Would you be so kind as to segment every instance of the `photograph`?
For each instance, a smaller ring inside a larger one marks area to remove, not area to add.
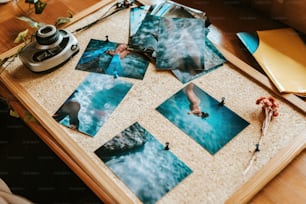
[[[179,69],[171,70],[171,71],[182,83],[186,83],[190,81],[206,74],[210,72],[223,65],[226,61],[226,60],[223,56],[216,48],[211,41],[207,38],[205,40],[204,60],[204,65],[205,69],[203,70],[183,70]]]
[[[181,90],[157,107],[156,110],[160,113],[177,127],[194,140],[211,154],[214,155],[225,145],[240,132],[250,124],[238,115],[226,107],[226,100],[225,98],[217,100],[212,97],[194,84],[190,83]]]
[[[204,70],[204,61],[205,39],[205,31],[204,22],[202,19],[190,18],[174,18],[164,17],[160,19],[160,25],[159,30],[157,47],[156,64],[156,69],[161,70],[171,70],[175,69],[186,70]]]
[[[190,8],[176,3],[171,1],[167,1],[154,5],[150,7],[146,6],[141,6],[132,8],[130,14],[130,39],[129,46],[136,47],[141,44],[137,49],[142,50],[147,50],[146,55],[151,55],[151,62],[156,64],[156,56],[158,43],[158,35],[152,40],[152,32],[154,33],[159,32],[160,22],[154,24],[159,27],[155,30],[150,23],[148,19],[153,18],[152,16],[157,16],[160,18],[154,20],[159,21],[164,17],[173,18],[197,18],[201,19],[206,23],[206,15],[201,11]],[[223,65],[226,60],[223,56],[213,44],[207,37],[210,28],[204,28],[204,34],[203,41],[205,45],[204,48],[204,69],[199,70],[195,69],[184,69],[184,66],[178,69],[171,69],[171,71],[176,77],[179,80],[183,83],[186,83],[203,75]],[[151,25],[150,29],[148,31],[148,26],[144,26],[140,29],[138,28],[142,25],[142,21],[146,15],[151,15],[143,23]],[[155,47],[149,52],[150,49],[146,49],[145,47]],[[138,36],[133,36],[138,32]],[[145,32],[141,31],[145,29]],[[152,42],[150,46],[148,45]],[[134,37],[134,41],[132,40]]]
[[[191,173],[193,171],[171,152],[171,147],[169,148],[169,143],[162,144],[152,135],[137,122],[127,128],[96,150],[95,153],[132,192],[145,204],[151,204],[155,203],[176,186]]]
[[[138,28],[135,34],[130,36],[129,39],[129,43],[128,43],[130,47],[143,53],[150,58],[151,62],[155,63],[156,57],[157,45],[159,28],[160,18],[160,17],[152,15],[148,13],[147,13]],[[132,23],[130,23],[130,27],[132,27],[135,25]]]
[[[130,30],[129,45],[136,50],[143,53],[150,58],[151,62],[155,64],[156,58],[157,47],[158,39],[158,34],[160,27],[160,17],[179,18],[204,18],[206,14],[201,11],[187,7],[177,3],[170,1],[165,2],[160,2],[154,5],[150,6],[140,6],[131,8],[130,13]]]
[[[104,74],[111,75],[115,78],[120,77],[125,77],[139,79],[143,79],[149,64],[149,59],[140,53],[134,52],[128,49],[128,45],[123,43],[119,43],[113,42],[107,40],[103,41],[101,40],[91,39],[87,46],[78,63],[75,69],[79,70]]]
[[[95,136],[99,130],[107,120],[126,95],[132,86],[132,84],[119,79],[115,79],[111,76],[94,73],[90,73],[80,85],[76,89],[71,95],[56,112],[53,117],[56,121],[65,126],[91,136]]]
[[[151,10],[151,15],[162,16],[166,17],[183,18],[204,18],[207,16],[206,15],[203,11],[193,8],[187,6],[173,1],[167,0],[169,1],[163,1],[153,5]]]
[[[151,7],[152,6],[146,5],[142,5],[140,6],[132,7],[130,10],[130,19],[129,32],[129,36],[131,36],[135,35],[147,13],[148,13]]]

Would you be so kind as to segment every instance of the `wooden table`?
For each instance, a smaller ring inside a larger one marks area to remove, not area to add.
[[[28,11],[32,13],[28,16],[38,22],[43,22],[47,24],[54,24],[58,17],[68,17],[70,12],[73,15],[79,15],[81,11],[99,2],[98,0],[89,0],[85,2],[84,1],[77,3],[72,3],[68,0],[59,1],[51,0],[45,1],[48,4],[42,14],[35,14],[33,9],[33,5],[31,5],[31,9],[29,10],[29,4],[26,4],[25,1],[15,1],[19,3],[10,2],[5,4],[0,4],[0,22],[1,26],[0,35],[0,54],[11,49],[17,45],[13,42],[17,36],[19,32],[23,31],[26,29],[30,29],[29,33],[33,30],[28,24],[16,18],[22,16],[27,16]]]
[[[213,25],[211,28],[211,38],[213,42],[222,47],[256,69],[261,70],[258,65],[239,41],[235,35],[236,32],[242,31],[255,31],[259,29],[266,29],[283,27],[283,25],[268,19],[251,10],[246,9],[236,5],[224,4],[220,1],[177,1],[205,11],[206,11]],[[301,194],[305,188],[305,182],[294,176],[298,175],[305,179],[305,175],[302,170],[305,165],[305,146],[302,146],[300,151],[293,156],[288,157],[281,167],[277,166],[271,169],[272,173],[265,175],[262,181],[256,186],[244,186],[256,188],[248,190],[252,193],[246,195],[245,189],[242,189],[243,193],[242,196],[246,196],[246,201],[254,196],[254,192],[258,191],[289,163],[291,164],[260,192],[254,198],[252,202],[256,203],[260,203],[267,200],[275,202],[281,202],[285,201],[283,197],[277,196],[280,192],[292,201],[296,199],[295,203],[301,202],[306,199],[304,194]],[[50,147],[68,166],[76,172],[83,181],[99,195],[101,199],[108,201],[112,200],[111,196],[104,193],[96,184],[65,151],[49,134],[48,131],[37,122],[26,121],[28,124]],[[2,95],[8,98],[11,105],[22,117],[27,109],[13,96],[9,92],[2,84],[1,89]],[[267,79],[261,76],[257,80],[264,80],[264,83],[272,89],[276,89],[269,83],[267,85]],[[296,186],[278,185],[280,183],[289,183],[291,181]],[[290,163],[295,156],[297,156],[294,162]],[[238,198],[234,194],[233,199]],[[238,191],[238,197],[241,196]],[[291,96],[288,96],[290,101]]]

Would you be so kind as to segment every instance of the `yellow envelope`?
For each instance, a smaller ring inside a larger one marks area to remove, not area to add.
[[[282,29],[269,30],[261,31],[257,31],[258,38],[259,42],[258,46],[253,55],[268,76],[272,81],[279,91],[283,93],[294,93],[302,96],[306,96],[306,48],[305,44],[302,40],[294,30],[290,28],[286,28]]]

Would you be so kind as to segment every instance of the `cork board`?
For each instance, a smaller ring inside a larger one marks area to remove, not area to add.
[[[22,102],[68,154],[91,178],[103,191],[102,196],[107,202],[130,203],[142,203],[139,199],[101,160],[95,153],[98,148],[128,127],[137,122],[158,140],[161,144],[170,143],[170,151],[192,170],[191,174],[158,200],[158,203],[223,203],[232,199],[242,201],[253,191],[242,187],[247,186],[252,188],[253,184],[258,186],[258,177],[261,186],[274,176],[269,173],[273,168],[274,175],[305,147],[305,111],[295,108],[288,99],[277,96],[270,90],[255,80],[249,77],[238,68],[231,61],[226,63],[221,67],[192,81],[198,87],[217,100],[226,97],[226,106],[250,124],[240,132],[213,156],[168,120],[156,111],[157,107],[187,85],[178,81],[169,71],[157,71],[154,65],[150,64],[143,79],[120,78],[134,85],[103,126],[93,138],[65,127],[55,122],[51,117],[67,98],[86,77],[89,73],[74,69],[90,39],[99,39],[104,40],[106,35],[113,41],[127,43],[128,38],[129,10],[124,10],[108,19],[76,35],[81,47],[80,53],[74,57],[63,66],[49,73],[34,73],[25,68],[19,60],[14,61],[10,66],[7,72],[3,74],[2,79],[18,99]],[[246,176],[242,174],[251,156],[251,152],[258,139],[262,122],[261,109],[254,104],[258,97],[274,95],[280,103],[280,116],[273,121],[263,142],[261,151],[256,162]],[[95,20],[104,13],[109,5],[95,13],[86,17],[71,25],[66,29],[72,31]],[[101,193],[97,190],[97,194]]]

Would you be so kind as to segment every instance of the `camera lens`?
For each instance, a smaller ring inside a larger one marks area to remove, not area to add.
[[[50,45],[54,43],[58,40],[59,36],[59,32],[57,30],[55,26],[51,25],[47,25],[42,27],[36,32],[36,39],[39,44],[44,45]]]

